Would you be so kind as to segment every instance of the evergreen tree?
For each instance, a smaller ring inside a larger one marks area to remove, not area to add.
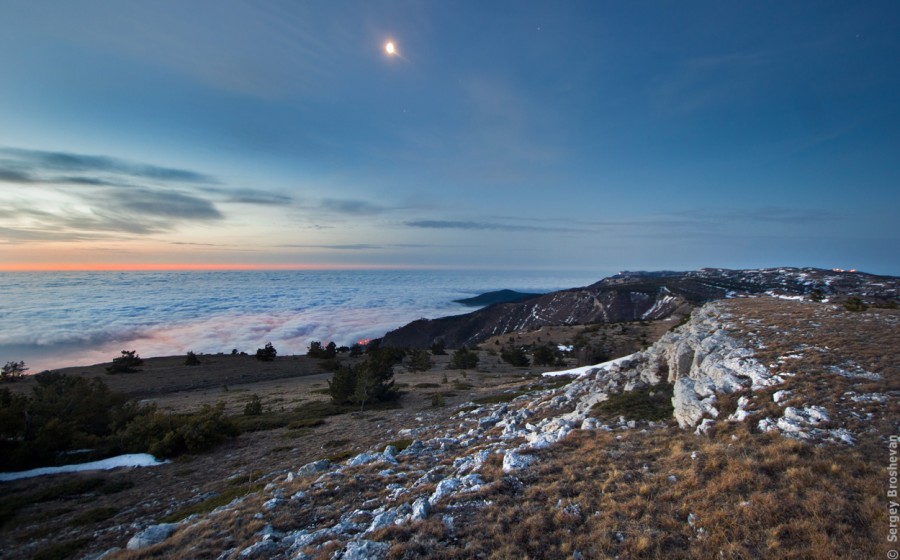
[[[143,364],[143,360],[137,354],[135,350],[130,351],[122,350],[121,352],[121,356],[112,360],[112,365],[106,368],[107,373],[113,374],[122,373],[132,373],[138,371],[136,368]]]
[[[256,356],[257,360],[264,361],[274,361],[277,355],[277,352],[271,342],[266,343],[264,348],[260,349],[257,349]]]
[[[478,366],[479,358],[477,353],[465,347],[462,347],[453,353],[449,366],[450,369],[473,369]]]
[[[417,349],[410,351],[406,366],[409,372],[425,371],[430,370],[433,364],[429,355],[425,350]]]

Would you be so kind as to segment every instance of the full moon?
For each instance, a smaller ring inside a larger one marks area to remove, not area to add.
[[[393,43],[392,42],[388,42],[385,46],[385,50],[388,55],[392,55],[395,54],[395,47]]]

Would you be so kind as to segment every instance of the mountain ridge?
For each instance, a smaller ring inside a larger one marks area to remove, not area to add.
[[[425,348],[440,340],[450,348],[477,344],[492,336],[520,330],[532,330],[543,326],[661,319],[677,314],[686,314],[690,308],[707,302],[726,298],[767,294],[776,297],[799,297],[844,298],[856,296],[875,304],[893,302],[900,296],[900,278],[850,271],[809,268],[780,267],[763,269],[742,269],[704,268],[692,271],[621,272],[584,287],[561,290],[519,302],[497,304],[465,314],[432,319],[420,319],[385,334],[381,341],[382,346]]]

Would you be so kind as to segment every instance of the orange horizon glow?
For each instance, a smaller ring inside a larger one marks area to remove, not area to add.
[[[227,264],[215,263],[195,264],[173,263],[151,264],[134,263],[114,264],[99,263],[89,264],[40,264],[0,264],[0,272],[94,272],[107,271],[111,272],[138,271],[254,271],[277,270],[381,270],[430,269],[443,268],[438,266],[404,265],[334,264]]]

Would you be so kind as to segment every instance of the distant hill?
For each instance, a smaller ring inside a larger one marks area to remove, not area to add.
[[[499,303],[467,314],[436,319],[421,319],[388,333],[381,340],[387,346],[425,348],[440,339],[450,348],[477,344],[491,336],[519,330],[531,330],[546,325],[558,325],[662,319],[676,313],[685,314],[691,308],[706,302],[725,298],[767,294],[778,297],[809,297],[814,294],[836,299],[858,296],[872,303],[895,301],[900,295],[900,278],[872,275],[867,273],[806,268],[784,268],[737,270],[707,268],[689,272],[623,272],[609,277],[589,286],[554,292],[515,302]]]
[[[474,307],[479,306],[485,306],[502,303],[516,302],[543,295],[539,293],[525,293],[507,289],[497,291],[487,292],[474,297],[454,300],[453,301],[460,304]]]

